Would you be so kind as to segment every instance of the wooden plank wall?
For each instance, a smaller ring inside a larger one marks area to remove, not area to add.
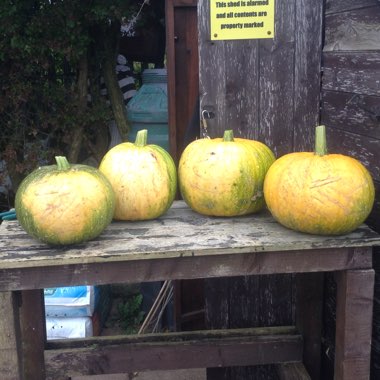
[[[320,90],[320,65],[322,41],[322,21],[323,1],[307,0],[276,1],[275,38],[268,40],[211,41],[209,26],[209,0],[199,0],[198,11],[200,74],[200,107],[212,112],[215,117],[208,120],[208,132],[211,137],[220,137],[225,129],[233,129],[235,136],[257,139],[271,147],[277,156],[294,151],[313,149],[314,129],[319,120]],[[207,280],[205,286],[206,322],[207,328],[230,328],[294,323],[294,311],[292,307],[294,298],[294,289],[292,275],[260,276],[238,278]],[[239,379],[267,379],[276,378],[272,367],[260,367],[208,369],[208,380]]]
[[[321,113],[321,122],[327,126],[328,151],[350,155],[360,160],[369,170],[374,178],[376,189],[376,200],[374,208],[367,222],[371,227],[380,233],[380,0],[326,0],[325,15],[325,35],[323,53],[323,67]],[[374,310],[371,375],[372,379],[380,379],[380,249],[377,249],[374,258],[374,264],[376,272],[375,299]],[[332,366],[334,339],[335,285],[332,279],[328,278],[326,283],[325,314],[325,335],[324,339],[325,365],[326,372],[323,377],[328,379],[328,368]]]

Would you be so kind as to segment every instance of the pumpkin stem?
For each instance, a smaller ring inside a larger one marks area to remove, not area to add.
[[[57,165],[58,170],[66,170],[70,169],[70,165],[66,157],[64,156],[55,156],[55,158]]]
[[[135,145],[139,147],[143,147],[147,144],[147,140],[148,132],[145,128],[144,130],[139,130],[136,135],[135,144]]]
[[[232,142],[234,141],[233,130],[227,130],[224,132],[223,141],[228,142]]]
[[[326,132],[326,130],[325,125],[321,125],[316,127],[315,138],[315,154],[322,156],[327,154]]]

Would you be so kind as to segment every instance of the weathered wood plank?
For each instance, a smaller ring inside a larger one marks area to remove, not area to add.
[[[375,199],[375,202],[371,213],[367,219],[366,224],[367,222],[369,226],[376,231],[380,231],[380,198],[378,195]],[[375,186],[375,192],[376,194],[380,194],[380,182],[376,181],[374,182]],[[379,269],[380,271],[380,266]]]
[[[130,283],[156,281],[161,281],[167,279],[182,279],[224,277],[230,277],[242,275],[249,275],[283,273],[294,273],[341,270],[347,268],[370,268],[372,264],[372,255],[362,248],[315,249],[274,252],[245,254],[218,255],[202,257],[169,258],[164,260],[110,261],[95,262],[86,264],[22,268],[0,270],[0,289],[8,290],[19,289],[37,289],[54,286],[95,285],[115,283]]]
[[[185,344],[194,342],[198,340],[203,342],[216,341],[220,342],[224,339],[237,340],[245,337],[249,339],[261,339],[261,337],[267,338],[269,336],[298,336],[299,332],[295,326],[291,325],[287,326],[262,327],[250,328],[222,329],[199,330],[193,331],[168,332],[138,334],[107,336],[97,336],[78,339],[53,339],[46,342],[46,350],[82,349],[93,348],[95,344],[98,347],[104,347],[122,344],[126,345],[131,344],[142,344],[165,343]]]
[[[373,267],[375,271],[374,303],[373,304],[373,330],[371,346],[372,347],[371,358],[371,375],[372,379],[376,379],[380,378],[380,360],[379,362],[380,354],[380,247],[374,247],[374,260]]]
[[[296,275],[296,325],[298,330],[302,335],[304,340],[303,363],[312,379],[319,379],[321,368],[321,345],[322,323],[323,297],[323,290],[324,274],[321,272],[309,274],[300,274]]]
[[[249,138],[258,138],[258,114],[251,111],[258,108],[258,44],[257,40],[225,41],[210,41],[210,16],[209,1],[200,0],[198,6],[199,52],[200,78],[200,109],[212,112],[213,117],[207,120],[208,132],[211,137],[221,137],[225,129],[234,129],[235,135]]]
[[[332,128],[338,128],[346,131],[373,138],[380,139],[380,96],[373,96],[361,95],[353,93],[345,93],[333,91],[322,91],[322,102],[321,119],[322,123]]]
[[[355,51],[376,50],[380,50],[380,5],[378,2],[376,5],[357,10],[327,15],[325,19],[325,40],[324,51]]]
[[[371,269],[369,270],[358,270],[343,272],[339,273],[336,277],[337,283],[336,330],[335,359],[335,379],[355,380],[358,379],[368,379],[370,372],[370,355],[371,347],[369,343],[371,341],[372,323],[372,315],[375,271]],[[362,310],[366,310],[365,314]]]
[[[173,5],[176,7],[188,7],[197,6],[198,0],[173,0]]]
[[[206,328],[211,329],[229,329],[229,319],[231,316],[229,312],[230,298],[229,300],[230,290],[230,285],[229,281],[224,278],[218,278],[210,280],[205,278],[205,324]]]
[[[274,252],[330,248],[371,246],[380,241],[380,236],[364,225],[347,235],[326,237],[306,234],[290,230],[275,222],[268,212],[263,212],[249,216],[229,218],[206,217],[191,211],[183,202],[177,201],[183,207],[173,207],[163,216],[155,220],[139,222],[112,222],[99,238],[79,245],[52,247],[32,239],[22,230],[17,221],[2,223],[0,227],[0,270],[6,269],[80,264],[84,267],[90,263],[103,263],[137,261],[175,258],[179,259],[217,256],[219,258],[228,255],[256,252]]]
[[[378,51],[353,51],[347,52],[343,51],[341,52],[323,52],[323,65],[324,69],[326,68],[347,69],[363,71],[368,70],[374,70],[379,69],[379,63],[380,59]],[[351,92],[356,93],[356,90]]]
[[[366,7],[375,5],[379,5],[379,1],[377,0],[359,0],[361,1],[355,0],[326,0],[325,11],[326,14],[337,13],[349,10],[365,8]]]
[[[259,101],[258,75],[256,75],[258,58],[258,44],[256,40],[242,40],[238,41],[231,41],[217,42],[224,45],[224,58],[220,57],[216,63],[221,68],[224,78],[223,82],[224,88],[224,92],[219,93],[215,101],[217,105],[217,127],[221,136],[225,129],[233,129],[236,136],[248,138],[258,139],[258,131],[259,115],[252,111],[257,105]],[[224,59],[224,65],[220,66],[220,59]],[[210,80],[215,80],[212,76]],[[223,101],[219,105],[219,100]]]
[[[379,96],[380,94],[380,64],[380,56],[379,52],[325,52],[323,55],[323,86],[324,90],[339,91],[357,94]]]
[[[274,276],[252,276],[225,278],[205,281],[206,321],[206,328],[233,328],[282,325],[292,324],[294,320],[292,316],[291,299],[292,286],[291,275],[278,275]],[[272,368],[260,366],[240,368],[236,367],[219,369],[214,368],[207,371],[208,379],[245,379],[249,378],[262,379],[271,379]]]
[[[294,93],[294,89],[295,41],[294,24],[288,21],[294,18],[295,10],[295,1],[289,1],[283,2],[277,1],[275,4],[275,14],[279,15],[276,19],[275,27],[276,31],[275,36],[273,40],[263,40],[259,41],[259,69],[258,73],[259,79],[259,100],[257,112],[259,119],[257,138],[265,143],[272,148],[276,156],[280,156],[293,150],[293,125],[294,115],[293,113],[294,99],[289,95]]]
[[[380,241],[379,235],[363,225],[352,233],[344,236],[324,237],[304,234],[289,230],[276,223],[270,215],[264,212],[254,216],[230,218],[213,218],[202,216],[192,211],[181,202],[176,202],[172,209],[163,217],[153,221],[129,223],[112,223],[100,237],[92,241],[74,246],[53,247],[37,242],[28,236],[20,227],[17,222],[4,222],[0,227],[0,272],[0,289],[39,289],[50,286],[79,285],[84,281],[89,284],[122,282],[155,281],[171,279],[201,278],[205,276],[218,277],[239,275],[339,270],[345,267],[356,268],[361,265],[368,268],[371,264],[371,258],[349,247],[372,246]],[[271,253],[264,255],[263,250]]]
[[[339,153],[351,156],[359,160],[370,172],[375,181],[380,181],[379,140],[374,138],[364,136],[344,131],[339,129],[327,127],[328,145],[328,149],[330,153]]]
[[[274,276],[266,275],[261,277],[265,277],[260,282],[260,290],[259,294],[260,298],[260,303],[262,312],[259,313],[259,326],[274,326],[278,324],[282,325],[291,324],[295,322],[292,303],[294,294],[293,273],[290,273]],[[267,315],[264,315],[264,310],[266,310]]]
[[[22,364],[19,358],[21,358],[21,345],[18,314],[19,304],[20,300],[17,293],[11,292],[0,292],[0,370],[0,378],[3,380],[14,380],[21,379]]]
[[[277,373],[279,378],[279,380],[311,380],[311,378],[302,363],[283,363],[285,364],[280,364],[276,366]]]
[[[213,119],[207,120],[211,136],[220,136],[227,127],[232,128],[237,136],[262,140],[274,149],[283,152],[286,142],[292,143],[290,134],[285,131],[291,129],[293,116],[292,112],[276,112],[280,109],[293,110],[292,97],[288,95],[293,91],[294,29],[293,24],[288,22],[294,13],[294,2],[276,3],[276,14],[282,14],[276,20],[276,35],[274,40],[261,41],[256,40],[220,41],[210,41],[209,30],[209,4],[205,1],[200,1],[198,9],[200,27],[200,81],[201,109],[208,109],[216,115]]]
[[[318,124],[319,116],[321,65],[322,33],[323,2],[312,0],[298,0],[296,3],[295,31],[296,35],[295,40],[295,64],[294,111],[294,151],[307,151],[313,148],[314,144],[314,128]]]
[[[72,377],[70,380],[129,380],[133,379],[140,380],[155,380],[162,379],[171,375],[173,379],[178,380],[184,380],[205,379],[205,369],[201,369],[191,369],[167,371],[150,371],[144,372],[140,371],[135,377],[134,374],[123,374],[101,375],[96,375]]]
[[[243,380],[249,379],[262,380],[278,380],[275,365],[261,365],[259,366],[254,366],[246,367],[248,366],[235,367],[217,368],[207,369],[207,380],[232,380],[236,379]],[[212,375],[210,376],[211,371]]]
[[[230,281],[225,278],[217,278],[215,279],[205,279],[205,327],[210,330],[217,329],[228,329],[230,326],[231,311],[230,313],[230,286],[235,287],[237,282],[235,277]],[[207,380],[215,380],[213,379],[227,380],[234,379],[236,375],[236,368],[224,368],[226,367],[219,368],[213,367],[215,368],[207,368],[206,371]],[[252,288],[252,298],[256,299],[255,288]],[[256,283],[258,283],[259,279],[255,277]],[[233,378],[231,372],[233,372]]]
[[[173,281],[174,285],[174,301],[173,303],[174,313],[176,317],[174,329],[178,331],[185,330],[183,331],[204,329],[205,312],[204,299],[204,279],[195,279],[197,280]]]
[[[106,337],[87,339],[83,343],[78,341],[49,343],[49,349],[45,353],[47,368],[47,378],[56,380],[67,379],[71,376],[80,375],[131,372],[135,371],[155,369],[202,368],[209,366],[223,366],[272,363],[274,361],[278,363],[290,361],[300,361],[302,356],[302,337],[295,334],[295,329],[290,327],[269,328],[220,331],[203,331],[188,333],[171,333],[154,335],[111,338]]]
[[[334,273],[326,273],[324,276],[325,280],[324,285],[323,324],[322,341],[322,358],[321,379],[333,379],[334,369],[335,342],[336,328],[336,297],[337,289],[336,282],[334,278]]]

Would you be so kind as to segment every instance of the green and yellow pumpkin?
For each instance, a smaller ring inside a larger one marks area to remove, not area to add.
[[[369,172],[357,159],[341,154],[327,154],[325,126],[317,126],[316,134],[315,152],[298,152],[287,154],[278,159],[269,169],[264,182],[264,194],[267,205],[274,218],[280,223],[288,228],[307,233],[325,235],[338,235],[351,232],[364,222],[373,207],[375,193],[373,181]]]
[[[114,190],[116,198],[116,203],[114,219],[119,220],[147,220],[156,218],[162,215],[169,209],[173,202],[177,191],[177,171],[173,160],[169,153],[158,145],[151,144],[147,144],[147,140],[148,134],[147,130],[141,130],[137,132],[135,143],[127,142],[119,144],[106,153],[100,164],[99,169],[109,180]]]
[[[56,160],[56,165],[43,166],[30,173],[21,183],[16,193],[15,202],[15,207],[17,218],[26,232],[35,238],[43,242],[54,245],[59,245],[79,243],[95,238],[105,229],[112,220],[115,204],[115,197],[110,183],[98,169],[85,165],[70,165],[65,157],[58,156]]]
[[[180,193],[190,208],[201,214],[213,216],[230,216],[243,215],[257,212],[264,207],[263,183],[266,172],[275,160],[275,156],[268,146],[258,141],[241,138],[234,138],[232,130],[227,130],[222,138],[210,139],[206,138],[195,140],[186,147],[180,158],[178,172]]]

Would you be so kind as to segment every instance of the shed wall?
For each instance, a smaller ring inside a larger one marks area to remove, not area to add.
[[[325,35],[322,59],[323,65],[321,115],[321,122],[326,125],[329,151],[353,156],[362,162],[371,173],[374,179],[376,190],[376,199],[373,211],[366,222],[379,233],[380,231],[380,72],[380,0],[326,0],[325,17]],[[372,379],[380,379],[380,258],[380,251],[377,247],[374,257],[374,264],[376,272],[375,299],[374,309],[371,374]],[[325,344],[324,351],[326,355],[325,368],[331,367],[333,359],[334,329],[335,284],[332,278],[327,278],[326,284],[325,311]]]

